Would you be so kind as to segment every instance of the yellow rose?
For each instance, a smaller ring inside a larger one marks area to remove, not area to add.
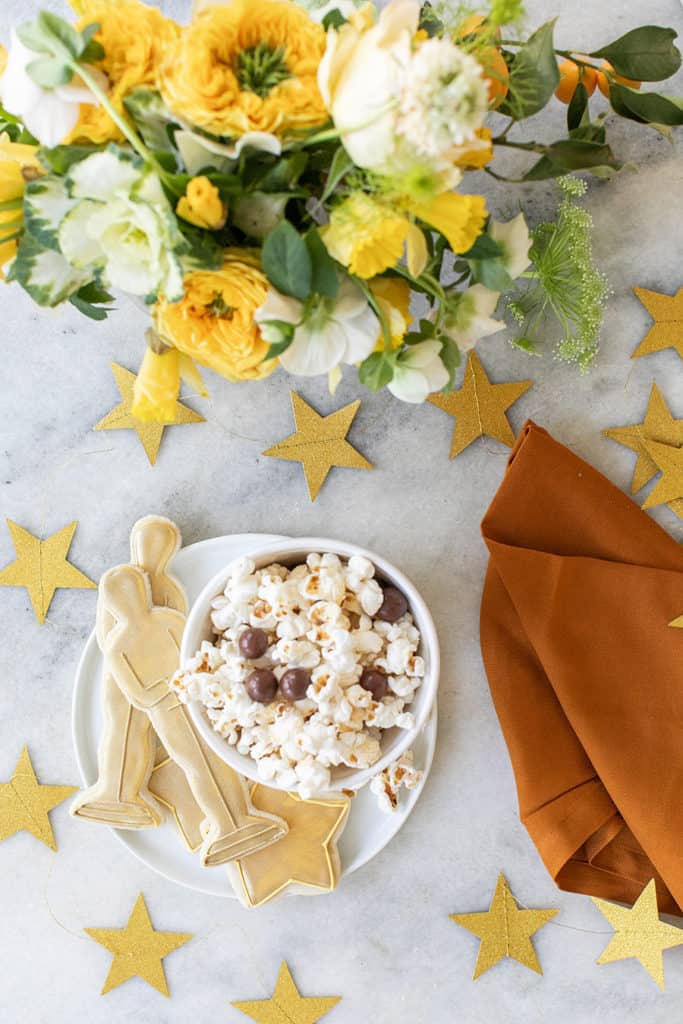
[[[168,48],[160,70],[159,85],[166,106],[179,118],[217,136],[239,136],[252,131],[268,132],[282,137],[296,130],[307,129],[326,122],[327,114],[316,81],[318,67],[325,49],[325,32],[301,7],[289,0],[237,0],[228,6],[207,6],[200,10],[191,24],[183,30],[175,45]]]
[[[247,253],[227,250],[222,268],[216,271],[198,270],[186,275],[184,283],[185,295],[178,303],[168,303],[162,300],[155,307],[156,328],[162,339],[201,364],[217,372],[232,381],[264,378],[275,368],[276,360],[263,361],[268,349],[253,318],[254,311],[264,302],[269,287],[267,279],[260,269],[257,260]]]
[[[104,47],[105,57],[95,66],[106,75],[110,85],[109,100],[119,113],[123,112],[123,99],[128,92],[140,86],[155,86],[160,62],[167,48],[171,47],[180,32],[179,26],[156,10],[134,0],[91,0],[83,6],[86,15],[78,23],[79,30],[92,23],[98,23],[100,27],[94,38]],[[78,122],[64,141],[70,143],[85,141],[100,144],[109,141],[122,141],[122,134],[105,109],[97,105],[82,104]]]
[[[0,204],[11,204],[9,208],[0,211],[0,280],[4,279],[2,268],[13,259],[16,253],[18,235],[23,227],[23,199],[26,180],[37,177],[44,173],[36,155],[38,147],[11,142],[8,133],[1,133],[0,138]]]
[[[216,230],[223,227],[226,221],[227,211],[225,206],[221,200],[219,192],[215,185],[205,176],[199,176],[190,180],[187,186],[185,195],[181,197],[176,206],[177,215],[195,226],[207,229]]]

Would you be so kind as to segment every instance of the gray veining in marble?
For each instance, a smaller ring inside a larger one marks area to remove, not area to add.
[[[261,457],[260,452],[292,431],[288,379],[280,373],[258,386],[235,386],[207,374],[212,404],[196,402],[208,423],[168,430],[154,470],[132,432],[92,433],[91,426],[119,400],[108,361],[138,367],[145,316],[125,301],[105,325],[93,325],[69,307],[46,316],[15,287],[0,290],[3,347],[0,434],[0,513],[46,535],[78,518],[71,558],[91,576],[126,558],[128,529],[135,518],[154,509],[177,519],[187,543],[233,530],[335,535],[384,552],[415,580],[434,611],[443,646],[439,744],[432,775],[416,812],[391,846],[328,899],[288,899],[254,912],[173,886],[132,858],[105,829],[71,821],[64,804],[53,813],[58,855],[23,833],[0,845],[0,1018],[8,1024],[219,1021],[244,1021],[229,1001],[269,996],[282,958],[287,958],[304,994],[342,994],[329,1024],[482,1024],[493,1020],[529,1024],[662,1024],[683,1012],[683,949],[665,954],[667,990],[663,995],[635,961],[596,968],[609,928],[587,898],[557,892],[518,819],[512,773],[490,701],[478,645],[478,606],[486,560],[478,525],[503,473],[506,452],[494,443],[476,443],[452,464],[448,458],[452,421],[436,408],[403,406],[386,395],[365,396],[350,438],[377,467],[372,473],[335,470],[314,505],[309,503],[300,466]],[[654,132],[619,123],[611,134],[619,156],[640,162],[640,173],[592,185],[587,202],[595,218],[598,255],[613,287],[599,364],[584,378],[551,359],[530,359],[494,336],[479,347],[494,380],[535,378],[537,384],[511,411],[515,430],[530,415],[626,489],[634,457],[600,435],[601,429],[641,419],[651,382],[657,379],[675,414],[683,417],[683,363],[673,351],[631,362],[629,356],[648,326],[648,316],[629,290],[633,284],[673,293],[682,283],[683,165],[668,142]],[[0,589],[4,641],[0,655],[0,778],[9,778],[22,744],[28,742],[38,774],[45,782],[79,782],[70,736],[71,687],[79,652],[94,620],[95,592],[58,591],[45,627],[37,627],[24,590]],[[523,903],[559,907],[562,915],[536,938],[543,978],[509,961],[471,983],[477,940],[448,921],[449,912],[485,909],[501,868]],[[144,891],[158,928],[194,932],[195,940],[165,960],[172,1000],[168,1001],[136,979],[100,998],[110,956],[82,933],[83,926],[122,926],[139,890]],[[683,13],[677,0],[606,0],[599,4],[560,0],[531,0],[530,24],[559,12],[558,39],[581,47],[606,41],[643,22],[683,26]],[[553,185],[492,187],[485,181],[494,214],[509,218],[523,205],[533,222],[552,212]],[[361,393],[350,374],[332,401],[323,382],[303,382],[298,390],[324,413]],[[38,0],[3,0],[4,39],[13,20],[38,10]],[[547,140],[560,129],[564,108],[555,105],[531,124]],[[683,539],[682,522],[665,510],[653,513],[677,540]],[[0,523],[0,566],[14,558],[8,532]],[[189,0],[166,0],[161,8],[176,15],[189,8]]]

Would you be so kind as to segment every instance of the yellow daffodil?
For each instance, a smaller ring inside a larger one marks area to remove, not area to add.
[[[460,254],[468,251],[482,231],[486,220],[486,207],[484,197],[480,196],[448,192],[437,196],[427,201],[409,201],[409,208],[412,213],[444,236],[455,254]]]
[[[281,137],[294,131],[313,127],[327,121],[327,113],[317,83],[317,69],[325,51],[326,32],[299,5],[288,0],[235,0],[235,3],[202,6],[174,44],[167,48],[160,72],[159,85],[164,101],[171,112],[183,121],[218,136],[238,136],[254,131],[271,133]]]
[[[26,180],[37,177],[44,173],[36,155],[38,147],[12,142],[7,133],[1,133],[0,138],[0,279],[4,279],[2,268],[13,259],[16,253],[17,241],[23,227],[23,198]]]
[[[177,215],[192,224],[201,228],[216,230],[223,227],[226,220],[227,210],[220,197],[218,189],[206,176],[199,176],[190,180],[187,186],[185,195],[181,197],[176,206]]]
[[[480,169],[486,166],[493,158],[492,132],[487,128],[480,128],[476,134],[476,140],[459,148],[455,157],[455,164],[459,167],[465,169]]]
[[[349,269],[351,273],[363,278],[371,278],[396,265],[402,256],[410,225],[408,219],[401,213],[396,213],[388,206],[359,191],[351,195],[332,211],[329,224],[320,231],[329,254]]]
[[[369,281],[369,286],[389,327],[392,349],[398,348],[402,343],[412,319],[409,311],[410,297],[410,286],[405,279],[393,277],[379,277]],[[380,351],[384,349],[384,334],[381,330],[375,350]]]
[[[105,52],[104,58],[95,67],[106,76],[109,86],[109,101],[119,113],[123,112],[123,99],[131,90],[143,86],[155,86],[159,66],[163,56],[179,35],[180,29],[176,23],[165,17],[157,10],[135,0],[73,0],[72,5],[82,16],[77,24],[79,31],[90,24],[97,23],[99,27],[94,37],[102,46]],[[81,104],[78,121],[64,141],[69,143],[86,141],[99,144],[109,141],[121,141],[122,135],[105,108],[94,104]]]
[[[162,339],[197,362],[219,373],[230,380],[260,379],[269,375],[275,367],[276,360],[263,361],[269,347],[262,337],[253,315],[256,309],[262,305],[268,292],[268,282],[255,257],[245,250],[227,250],[222,268],[218,270],[197,270],[186,275],[184,282],[185,296],[178,302],[158,301],[154,311],[157,330]]]

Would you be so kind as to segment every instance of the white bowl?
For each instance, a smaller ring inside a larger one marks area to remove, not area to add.
[[[332,788],[336,790],[347,789],[356,791],[410,748],[425,725],[436,696],[439,678],[440,658],[438,640],[433,620],[425,602],[413,584],[397,569],[379,555],[348,543],[322,538],[294,538],[265,545],[249,553],[257,568],[263,568],[275,562],[292,567],[305,561],[309,553],[335,553],[345,560],[354,555],[365,556],[375,565],[378,578],[398,588],[405,596],[422,639],[418,651],[425,661],[425,675],[411,702],[407,707],[414,717],[414,726],[409,729],[392,728],[381,733],[381,757],[370,768],[358,769],[342,766],[332,768]],[[220,570],[203,589],[189,612],[182,642],[180,661],[183,666],[194,656],[203,640],[215,640],[210,618],[212,600],[223,593],[235,561]],[[254,781],[260,781],[257,762],[247,755],[241,754],[214,730],[200,701],[189,705],[193,720],[207,744],[221,759],[241,774]],[[280,786],[273,780],[267,784],[276,788],[295,790],[296,786],[288,787]]]

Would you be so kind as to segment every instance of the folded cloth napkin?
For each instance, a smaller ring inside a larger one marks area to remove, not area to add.
[[[651,877],[656,880],[660,910],[683,915],[683,633],[668,624],[683,612],[683,549],[607,479],[530,421],[523,429],[510,456],[506,476],[483,521],[482,532],[491,555],[481,607],[481,645],[490,687],[516,778],[520,815],[546,866],[560,888],[632,903]]]

